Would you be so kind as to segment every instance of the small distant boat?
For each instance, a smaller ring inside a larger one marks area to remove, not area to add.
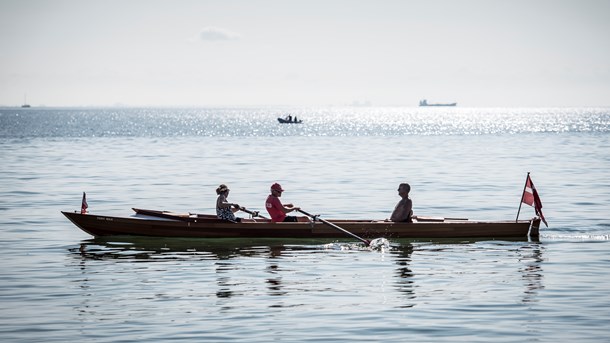
[[[20,106],[23,108],[29,108],[31,107],[28,103],[27,105],[26,95],[24,95],[24,103]]]
[[[297,120],[297,116],[293,117],[289,115],[284,118],[280,118],[278,117],[277,119],[280,124],[298,124],[302,123],[302,120]]]
[[[457,106],[457,103],[428,103],[426,99],[419,101],[419,105],[420,107],[435,106]]]

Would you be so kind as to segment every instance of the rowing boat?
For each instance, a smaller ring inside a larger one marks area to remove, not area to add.
[[[212,215],[195,215],[187,213],[183,214],[165,211],[145,210],[134,209],[138,215],[130,217],[121,217],[74,212],[61,211],[70,221],[82,230],[95,237],[101,236],[124,235],[162,237],[207,238],[345,238],[345,234],[318,221],[283,223],[274,223],[267,219],[245,219],[240,222],[233,222],[219,219]],[[337,220],[329,219],[328,221],[356,235],[367,238],[478,238],[539,237],[540,218],[536,217],[528,220],[496,221],[476,221],[459,218],[442,218],[416,217],[412,223],[404,223],[370,220]]]
[[[277,119],[280,124],[301,124],[302,122],[302,120],[296,120],[296,121],[292,119],[288,120],[289,119],[280,118],[278,117]]]

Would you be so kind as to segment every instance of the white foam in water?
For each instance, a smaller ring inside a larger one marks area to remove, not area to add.
[[[338,242],[325,244],[323,247],[327,250],[363,250],[385,252],[390,250],[390,243],[387,239],[383,238],[378,238],[371,240],[369,245],[367,246],[361,243],[342,243]]]
[[[374,250],[382,252],[388,251],[390,248],[390,241],[384,238],[376,238],[371,241],[368,248],[371,250]]]
[[[330,243],[323,245],[324,249],[329,250],[358,250],[358,249],[356,244],[346,243],[340,243],[336,242],[334,243]]]
[[[592,234],[594,235],[588,234],[576,234],[572,235],[566,234],[547,234],[542,236],[542,238],[552,240],[586,240],[605,241],[610,240],[610,235],[598,234],[599,235]]]

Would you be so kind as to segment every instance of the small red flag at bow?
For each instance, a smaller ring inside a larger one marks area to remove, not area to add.
[[[542,212],[542,204],[540,198],[536,189],[528,173],[524,191],[522,199],[522,202],[526,204],[535,208],[536,215],[538,215],[548,228],[548,225]]]
[[[84,191],[83,194],[81,209],[81,214],[86,214],[87,212],[88,205],[86,199],[86,194]]]

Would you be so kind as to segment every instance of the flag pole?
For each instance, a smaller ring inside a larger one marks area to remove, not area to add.
[[[527,172],[527,175],[523,190],[522,195],[522,197],[520,202],[518,211],[516,219],[516,223],[518,220],[518,218],[520,213],[520,209],[521,209],[524,197],[526,188],[527,186],[527,182],[529,178],[530,172]]]

